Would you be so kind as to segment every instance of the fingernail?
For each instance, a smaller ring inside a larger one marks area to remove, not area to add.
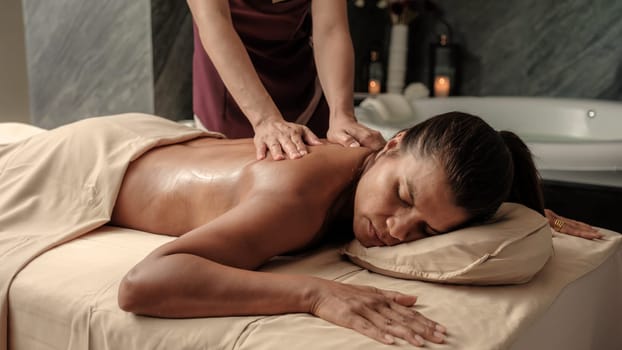
[[[422,345],[425,345],[425,341],[424,340],[421,336],[417,334],[414,338]]]
[[[445,335],[437,331],[438,332],[434,332],[434,336],[441,339],[444,339]]]
[[[349,146],[350,147],[358,147],[361,145],[357,142],[356,141],[352,142]]]
[[[300,153],[302,155],[306,155],[307,153],[307,151],[305,150],[301,150]]]
[[[435,327],[437,331],[439,331],[443,333],[446,332],[446,328],[443,326],[439,324],[438,323]]]
[[[385,339],[388,343],[393,344],[395,340],[394,341],[394,337],[388,334],[385,334],[384,339],[385,337]]]

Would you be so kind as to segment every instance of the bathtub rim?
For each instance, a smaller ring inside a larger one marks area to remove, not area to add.
[[[622,184],[622,136],[618,139],[598,140],[588,140],[576,142],[554,140],[548,141],[525,141],[534,154],[534,160],[539,171],[543,174],[543,178],[549,180],[621,188]],[[592,106],[602,106],[621,110],[620,116],[622,120],[622,101],[600,100],[579,98],[514,96],[453,96],[448,98],[428,98],[413,100],[413,104],[446,104],[448,100],[457,103],[481,103],[485,101],[495,101],[495,103],[532,103],[552,105],[568,104],[572,107],[586,109],[585,105]],[[387,138],[391,137],[397,131],[433,116],[435,114],[423,115],[415,115],[409,120],[401,120],[395,121],[385,120],[380,124],[362,109],[357,107],[361,117],[359,120],[364,124],[377,129]],[[588,155],[581,156],[585,161],[582,166],[575,164],[568,166],[558,162],[565,160],[549,153],[559,152],[559,148],[564,148],[564,155],[574,157],[587,151]],[[413,107],[415,114],[417,107]],[[498,130],[500,129],[493,125]]]
[[[543,131],[547,134],[561,136],[571,136],[582,142],[598,142],[605,141],[622,142],[622,126],[622,101],[602,100],[581,98],[526,96],[452,96],[445,98],[429,98],[408,100],[412,110],[413,116],[411,120],[415,122],[423,120],[437,114],[455,110],[481,116],[497,129],[515,131],[519,134],[525,135],[538,134]],[[507,118],[499,118],[499,113],[514,114]],[[572,118],[573,124],[564,123],[565,119]],[[618,126],[618,128],[609,128],[608,125]],[[542,118],[542,113],[546,113],[546,119]],[[486,108],[481,108],[482,104],[487,104]],[[587,115],[593,113],[592,118]]]

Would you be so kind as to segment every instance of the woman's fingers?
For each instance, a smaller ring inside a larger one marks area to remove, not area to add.
[[[381,299],[373,299],[366,303],[362,304],[366,306],[360,309],[360,315],[368,321],[384,334],[381,341],[385,342],[394,337],[403,339],[415,346],[424,346],[426,341],[430,341],[436,343],[443,343],[445,339],[445,334],[446,329],[435,322],[427,318],[413,308],[417,298],[413,296],[394,291],[371,288],[371,292]],[[375,339],[380,339],[380,335],[375,334]],[[386,337],[387,333],[390,337]]]
[[[392,318],[398,321],[398,324],[412,326],[416,333],[426,339],[436,343],[443,343],[446,336],[445,334],[446,328],[438,323],[427,318],[413,308],[404,306],[399,304],[390,304],[391,310],[385,311],[384,315]]]
[[[389,334],[388,332],[384,331],[375,324],[366,318],[357,314],[351,321],[350,328],[377,341],[387,344],[393,344],[395,341],[394,337]]]
[[[436,323],[426,318],[412,308],[407,316],[402,312],[398,312],[393,309],[391,300],[383,305],[381,304],[375,308],[365,308],[361,315],[382,332],[405,340],[411,344],[417,346],[424,346],[427,340],[436,343],[444,343],[445,336],[440,330],[436,328]]]
[[[395,337],[403,339],[413,345],[420,347],[425,346],[425,339],[411,328],[414,324],[405,325],[398,322],[401,322],[388,317],[386,317],[375,311],[369,310],[363,314],[354,316],[351,321],[350,328],[377,341],[387,344],[391,344],[395,343]]]
[[[354,285],[328,281],[320,281],[320,287],[309,312],[315,315],[335,324],[349,328],[385,344],[393,344],[396,338],[400,338],[415,346],[424,346],[426,342],[441,343],[445,341],[445,328],[422,315],[411,306],[416,299],[412,296],[396,292],[378,289],[374,287]]]
[[[446,332],[446,328],[438,323],[428,319],[412,308],[412,306],[417,302],[417,297],[393,291],[380,290],[380,292],[393,300],[397,304],[389,304],[394,312],[400,315],[403,323],[409,323],[413,318],[424,324],[435,332],[437,332],[441,335]],[[433,333],[429,335],[437,341],[443,341],[439,337]]]
[[[585,227],[568,221],[565,225],[562,226],[559,232],[576,236],[581,237],[587,239],[599,239],[604,236],[596,230],[590,227]]]
[[[378,292],[382,294],[396,302],[404,306],[411,306],[415,304],[417,300],[416,296],[404,294],[399,292],[386,290],[378,289]]]
[[[604,236],[595,228],[588,224],[561,216],[549,209],[545,209],[545,215],[549,222],[551,228],[558,232],[588,239],[599,239]]]
[[[411,307],[407,307],[402,305],[391,305],[393,311],[402,316],[406,320],[413,318],[415,318],[424,323],[430,328],[441,333],[446,333],[446,328],[438,323],[427,318],[417,311]]]
[[[446,328],[436,322],[429,319],[424,316],[412,307],[417,302],[417,296],[409,295],[394,291],[382,290],[377,290],[392,301],[387,303],[387,308],[382,308],[379,310],[383,316],[397,322],[392,322],[398,325],[399,330],[401,325],[407,328],[400,330],[403,331],[408,330],[409,326],[419,335],[427,339],[436,343],[440,343],[444,342]],[[410,335],[411,341],[414,341],[411,333]]]

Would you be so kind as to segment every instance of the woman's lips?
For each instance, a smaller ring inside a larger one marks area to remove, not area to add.
[[[383,246],[387,245],[382,239],[379,235],[372,223],[370,219],[368,219],[368,227],[369,235],[372,239],[374,241],[374,245],[379,246]]]
[[[376,230],[375,226],[373,224],[369,218],[368,221],[368,227],[369,235],[374,242],[373,243],[374,246],[392,246],[401,243],[401,241],[391,236],[387,233],[383,235],[383,234]]]

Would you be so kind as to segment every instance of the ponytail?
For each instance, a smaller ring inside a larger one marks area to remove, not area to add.
[[[508,196],[507,201],[519,203],[524,205],[544,215],[544,202],[539,173],[536,168],[530,151],[526,144],[515,134],[509,131],[501,131],[499,132],[511,154],[513,162],[513,178],[511,188]]]
[[[479,117],[461,112],[450,112],[429,118],[405,131],[399,148],[412,154],[417,158],[426,157],[438,160],[446,174],[448,183],[454,195],[455,205],[465,209],[470,217],[469,223],[483,222],[493,216],[504,200],[520,203],[544,215],[544,204],[540,180],[529,149],[516,134],[506,131],[498,132]]]

